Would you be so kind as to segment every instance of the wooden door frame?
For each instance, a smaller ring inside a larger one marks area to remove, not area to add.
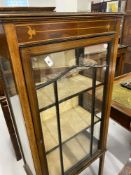
[[[32,119],[34,127],[37,143],[38,144],[37,147],[38,150],[42,168],[45,174],[48,174],[47,162],[45,156],[45,150],[43,137],[42,130],[39,113],[38,108],[37,96],[35,91],[35,87],[32,75],[30,60],[32,56],[40,55],[50,53],[57,52],[65,50],[74,49],[74,48],[88,46],[95,45],[99,44],[112,42],[114,45],[114,34],[113,34],[105,36],[103,35],[99,37],[98,37],[83,39],[76,40],[63,42],[50,44],[33,46],[31,47],[21,48],[21,62],[22,62],[25,79],[26,82],[27,92],[29,96],[30,105],[32,114]],[[102,143],[101,144],[101,148],[104,152],[106,148],[105,142],[104,142]],[[106,119],[103,124],[103,126],[108,126],[108,120]],[[109,108],[109,98],[106,99],[106,104]],[[105,111],[104,116],[108,116],[109,119],[109,112]],[[112,56],[111,59],[111,66],[113,62],[114,61]],[[109,74],[113,73],[112,72],[112,70],[110,68]],[[110,88],[110,86],[111,82],[109,80],[108,84]],[[107,133],[106,132],[104,137],[103,135],[102,137],[106,138]],[[112,54],[113,52],[113,45],[112,47]],[[107,93],[109,90],[108,88]]]

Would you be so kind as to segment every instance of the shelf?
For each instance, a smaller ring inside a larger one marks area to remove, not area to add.
[[[85,131],[86,132],[81,133],[74,138],[72,139],[68,142],[64,144],[63,145],[63,155],[64,169],[65,173],[67,171],[80,162],[86,157],[89,158],[90,152],[90,140],[89,133]],[[59,152],[59,148],[58,148],[52,152],[51,153],[47,155],[47,159],[49,172],[50,175],[61,175],[60,164]],[[97,149],[97,143],[95,139],[93,146],[93,151],[94,153]],[[55,165],[54,163],[55,161]]]
[[[77,100],[76,97],[72,99],[60,104],[60,118],[61,126],[62,142],[66,142],[67,141],[84,130],[90,127],[91,123],[91,113],[90,113],[86,110],[80,106],[78,106],[76,100]],[[53,107],[41,113],[41,117],[42,127],[44,135],[44,140],[45,144],[46,152],[48,152],[52,149],[57,147],[59,143],[58,142],[57,123],[55,109],[55,107]],[[99,121],[100,119],[97,117],[96,116],[94,121],[95,123]]]
[[[80,92],[82,92],[91,88],[92,86],[92,79],[85,76],[83,76],[79,74],[76,75],[68,78],[64,78],[58,81],[58,90],[59,100],[61,100],[76,94]],[[37,95],[38,99],[39,109],[41,109],[51,105],[55,103],[55,99],[54,94],[53,84],[49,84],[51,85],[45,86],[45,87],[38,90],[37,91]],[[96,84],[97,84],[101,83],[97,81]]]

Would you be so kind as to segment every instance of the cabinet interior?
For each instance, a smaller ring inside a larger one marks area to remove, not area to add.
[[[49,173],[51,175],[60,175],[62,163],[61,162],[61,156],[62,154],[63,164],[65,174],[69,172],[72,168],[76,166],[83,160],[89,158],[92,154],[98,150],[99,143],[99,139],[94,136],[93,132],[93,128],[96,123],[101,122],[101,118],[96,114],[101,113],[102,106],[92,108],[93,102],[93,98],[88,93],[89,89],[93,93],[92,89],[98,86],[103,83],[106,64],[106,58],[107,50],[106,52],[107,44],[103,45],[97,45],[86,47],[73,49],[54,53],[45,54],[38,56],[32,57],[31,60],[32,72],[35,84],[36,93],[38,101],[38,107],[40,115],[43,136]],[[60,145],[62,145],[62,153],[60,150]],[[96,75],[94,75],[94,69],[96,69]],[[60,127],[60,134],[57,128]],[[58,125],[58,119],[61,124]],[[94,110],[94,114],[92,114],[92,110]]]

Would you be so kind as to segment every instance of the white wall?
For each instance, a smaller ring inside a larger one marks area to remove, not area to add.
[[[80,12],[85,12],[83,11],[90,12],[91,10],[91,1],[93,0],[77,0],[77,11]]]
[[[44,7],[55,6],[55,0],[28,0],[29,6],[33,6],[42,7],[43,6]]]
[[[93,0],[94,4],[95,3],[103,2],[103,0]]]
[[[92,0],[27,0],[28,4],[27,6],[45,7],[50,7],[48,6],[53,7],[51,6],[56,7],[56,11],[59,12],[69,12],[86,11],[90,11],[90,5]],[[19,6],[19,2],[22,2],[22,0],[9,0],[13,2],[14,2],[14,6]],[[0,5],[1,7],[5,6],[5,0],[0,0]],[[94,0],[94,2],[100,1],[102,0]]]
[[[50,6],[55,6],[55,0],[27,0],[27,4],[30,6],[44,7],[45,6],[49,7]],[[14,4],[14,6],[19,6],[20,2],[24,1],[23,0],[10,0],[10,3],[12,1]],[[0,5],[1,7],[5,6],[6,2],[5,4],[6,0],[0,0]]]
[[[77,0],[55,0],[56,11],[59,12],[77,12]]]

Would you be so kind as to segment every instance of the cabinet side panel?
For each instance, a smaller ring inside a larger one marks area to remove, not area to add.
[[[12,60],[16,60],[15,57],[16,55],[18,59],[18,56],[14,50],[13,52],[10,47],[11,44],[14,48],[13,43],[16,40],[12,39],[10,42],[10,37],[8,37],[8,32],[12,33],[11,32],[11,31],[8,27],[8,23],[7,26],[5,26],[6,38],[4,34],[4,30],[1,26],[1,37],[3,38],[2,41],[4,41],[0,44],[5,46],[1,49],[1,60],[6,60],[7,63],[8,61],[8,67],[9,65],[10,69],[9,71],[12,77],[12,80],[14,85],[13,90],[10,91],[8,95],[9,96],[10,96],[9,100],[11,104],[12,109],[17,126],[24,154],[25,158],[25,164],[27,164],[30,168],[33,174],[33,175],[37,174],[36,173],[41,175],[41,170],[39,166],[35,164],[35,169],[34,167],[34,163],[37,158],[37,162],[39,162],[38,154],[36,152],[36,154],[35,158],[32,159],[32,155],[31,151],[36,150],[35,146],[35,142],[33,130],[32,121],[28,119],[28,123],[27,120],[28,117],[27,117],[30,113],[27,101],[27,97],[19,92],[19,89],[16,78],[16,70],[15,72],[16,66],[17,68],[17,73],[19,72],[19,80],[21,81],[19,85],[20,85],[23,90],[24,88],[24,81],[22,81],[22,77],[20,75],[20,69],[18,64],[17,62],[17,66],[15,64],[14,66]],[[21,100],[22,102],[21,97],[25,103],[26,107],[26,112],[23,108],[23,106],[21,102]],[[15,85],[16,85],[18,92],[15,91]],[[14,82],[13,74],[14,74],[15,80]],[[5,82],[6,86],[8,83],[7,81],[7,83]],[[7,87],[7,91],[8,93],[8,89]],[[13,72],[10,71],[14,70],[13,71]],[[12,66],[12,70],[11,68]],[[26,113],[26,117],[25,115]]]

